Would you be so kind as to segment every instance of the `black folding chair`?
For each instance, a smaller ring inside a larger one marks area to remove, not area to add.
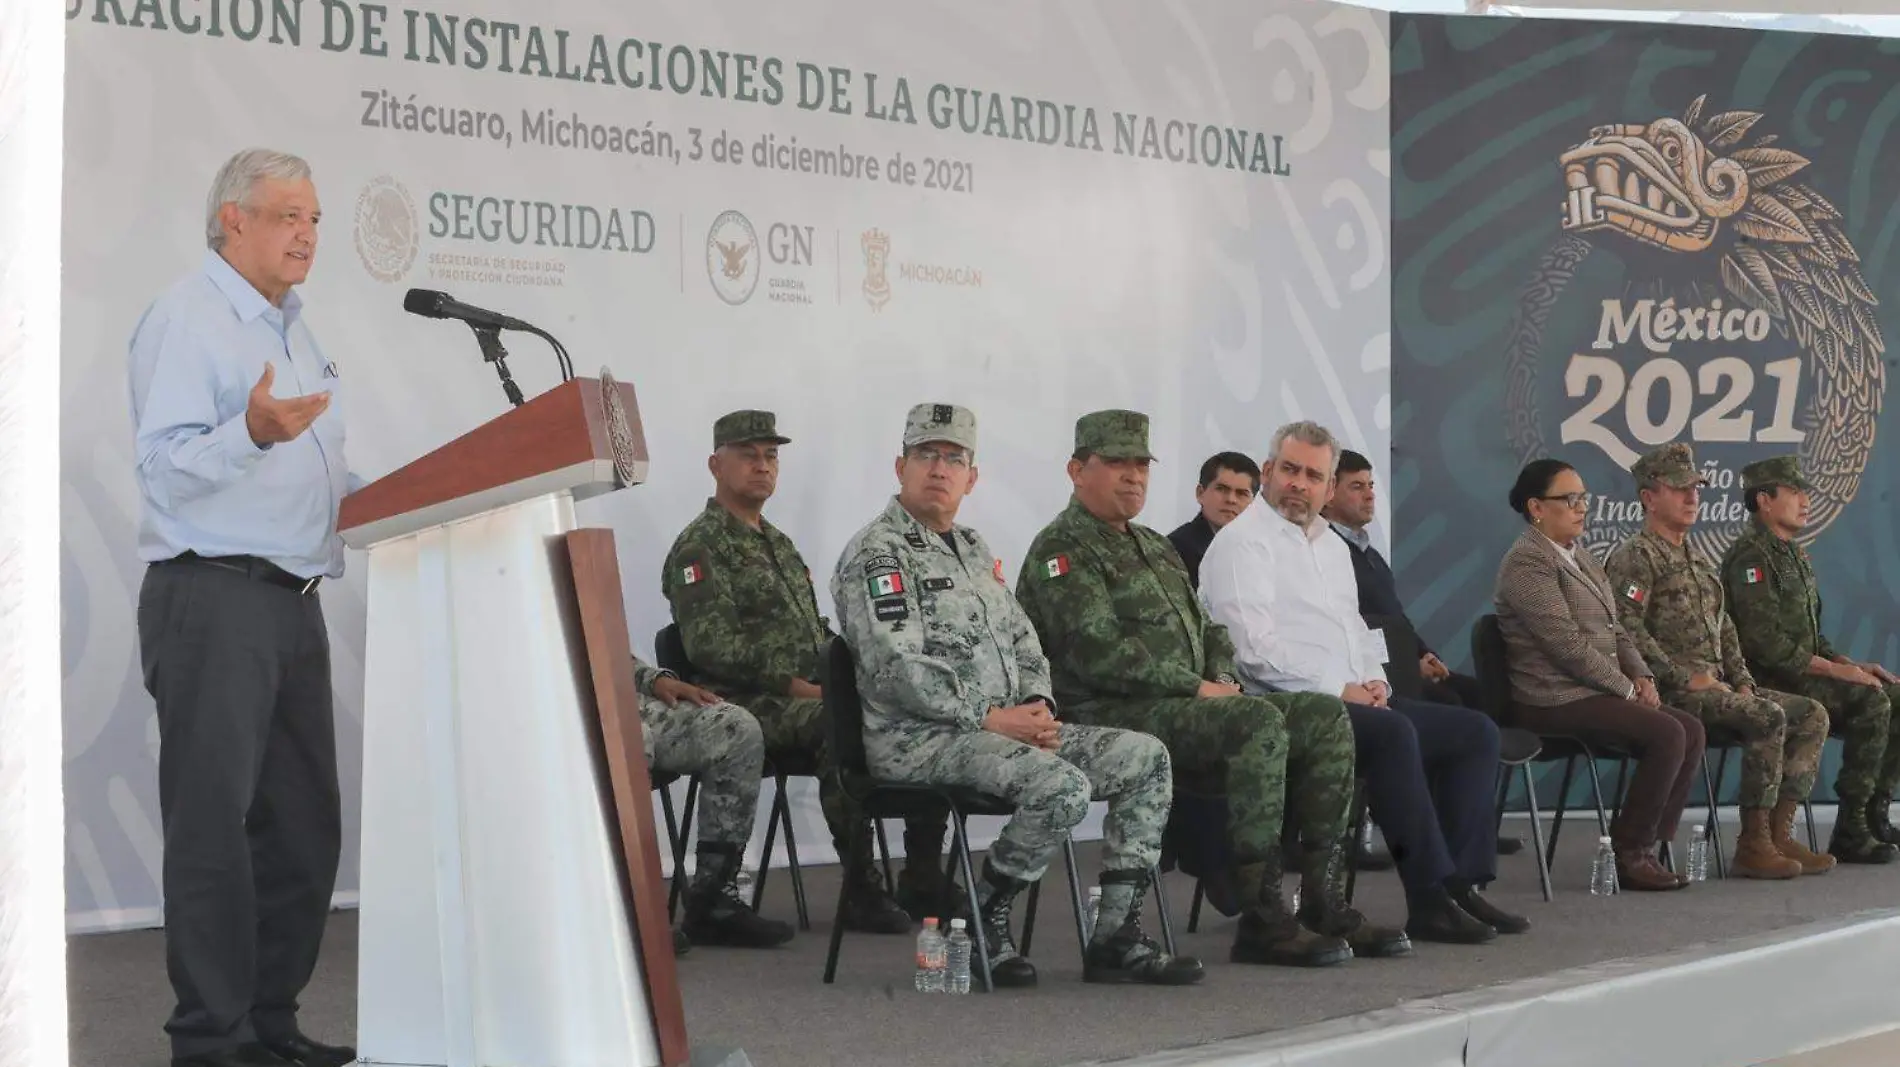
[[[852,818],[870,820],[881,829],[881,820],[934,815],[948,807],[952,832],[952,872],[960,870],[983,989],[993,991],[986,938],[980,923],[973,921],[979,910],[967,819],[973,815],[1009,817],[1016,807],[1004,799],[970,789],[898,782],[874,778],[869,772],[863,741],[863,707],[857,685],[853,655],[842,638],[832,638],[821,681],[830,725],[834,766]],[[1072,837],[1065,835],[1062,846],[1080,951],[1086,957],[1090,934],[1084,923],[1084,908]],[[842,944],[848,885],[842,884],[823,979],[828,984],[834,981]],[[1032,943],[1041,882],[1029,887],[1021,949],[1026,957]],[[1175,952],[1171,922],[1155,868],[1150,874],[1167,952]],[[922,857],[907,857],[906,863],[918,862]],[[863,858],[853,855],[847,862],[861,862]]]
[[[1355,896],[1357,868],[1352,862],[1352,852],[1354,845],[1364,833],[1368,815],[1365,780],[1355,778],[1354,794],[1349,810],[1349,826],[1346,840],[1340,844],[1344,847],[1347,866],[1345,894],[1347,903],[1351,903]],[[1187,929],[1189,933],[1197,933],[1203,904],[1206,900],[1205,879],[1197,876],[1191,903]],[[1300,846],[1294,820],[1290,818],[1283,818],[1282,857],[1298,856]],[[1224,794],[1191,794],[1206,799],[1225,801]],[[1176,792],[1177,801],[1183,792],[1177,783]]]
[[[751,905],[755,911],[760,908],[775,849],[777,831],[783,826],[790,875],[792,879],[799,929],[810,931],[807,899],[789,807],[787,780],[793,776],[817,777],[815,761],[804,753],[768,751],[763,771],[774,783],[774,791],[761,858],[754,881]],[[671,623],[657,633],[655,639],[656,663],[689,681],[698,682],[702,678],[688,660],[678,626]],[[686,840],[690,835],[699,782],[696,774],[689,783],[680,835],[674,844],[677,856],[684,857]],[[681,890],[681,880],[676,878],[669,897],[669,913],[676,906]],[[671,804],[668,796],[663,802],[670,818]]]
[[[1601,834],[1607,834],[1608,826],[1593,749],[1578,739],[1564,735],[1545,735],[1504,725],[1511,702],[1511,689],[1506,648],[1497,615],[1488,613],[1480,618],[1471,633],[1472,657],[1486,713],[1504,730],[1500,787],[1498,801],[1498,818],[1500,830],[1512,775],[1519,777],[1524,787],[1541,890],[1546,903],[1553,899],[1550,869],[1567,802],[1568,789],[1577,759],[1584,759],[1589,768]],[[1531,763],[1563,759],[1565,768],[1548,845],[1543,839]],[[1522,736],[1535,738],[1535,748],[1523,742]]]

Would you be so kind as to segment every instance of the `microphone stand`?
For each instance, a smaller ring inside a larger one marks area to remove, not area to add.
[[[505,361],[507,353],[500,340],[498,328],[471,325],[486,360],[495,364],[506,395],[512,405],[518,407],[526,403],[523,394],[513,379]]]

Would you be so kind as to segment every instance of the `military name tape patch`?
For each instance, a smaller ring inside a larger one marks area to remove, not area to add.
[[[878,601],[874,603],[874,616],[878,621],[891,622],[900,621],[908,617],[909,612],[907,604],[903,599],[892,598]]]
[[[905,586],[901,573],[894,572],[876,576],[869,579],[867,584],[872,597],[877,598],[898,596],[904,592]]]
[[[949,590],[954,588],[954,580],[950,578],[928,578],[923,581],[922,588],[926,591],[937,592]]]

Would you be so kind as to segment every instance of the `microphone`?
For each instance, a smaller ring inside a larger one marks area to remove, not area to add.
[[[415,288],[408,290],[404,300],[404,309],[408,312],[426,317],[464,321],[474,327],[490,329],[535,330],[521,320],[460,302],[444,292]]]

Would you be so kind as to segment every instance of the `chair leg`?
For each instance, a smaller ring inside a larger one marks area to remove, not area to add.
[[[683,850],[676,815],[669,788],[661,788],[659,792],[673,868],[668,903],[669,922],[677,921],[677,909],[683,878]]]
[[[1561,778],[1553,824],[1547,846],[1546,867],[1554,865],[1555,853],[1567,806],[1568,791],[1573,778],[1576,762],[1580,757],[1574,755],[1566,759],[1563,774]]]
[[[1609,818],[1596,759],[1592,753],[1587,759],[1600,836],[1609,836],[1611,832]]]
[[[1816,826],[1811,800],[1804,798],[1803,805],[1809,849],[1816,852],[1820,851]]]
[[[1024,910],[1023,935],[1019,950],[1026,959],[1029,954],[1035,927],[1035,919],[1039,906],[1042,881],[1040,879],[1030,885]]]
[[[1550,873],[1543,842],[1541,824],[1530,767],[1528,763],[1521,765],[1530,821],[1533,851],[1536,858],[1540,887],[1545,903],[1551,902],[1553,897]]]
[[[1495,807],[1496,811],[1495,830],[1496,836],[1502,838],[1502,827],[1511,779],[1511,768],[1508,764],[1500,763],[1498,775],[1499,785]]]
[[[1205,893],[1201,879],[1197,878],[1195,882],[1188,921],[1187,930],[1190,934],[1197,932]]]
[[[1087,928],[1084,915],[1085,907],[1072,836],[1065,834],[1063,848],[1065,864],[1081,954],[1085,960],[1092,931]]]
[[[1345,892],[1346,901],[1349,906],[1355,898],[1357,869],[1356,856],[1359,843],[1364,837],[1369,815],[1369,808],[1363,784],[1356,782],[1354,791],[1348,831],[1351,843],[1348,847]]]
[[[985,992],[994,992],[994,987],[986,939],[980,919],[980,905],[977,898],[976,879],[963,818],[953,810],[950,821],[953,837],[954,859],[959,866],[968,904],[979,975]]]
[[[1726,751],[1717,750],[1718,767],[1712,780],[1706,756],[1702,762],[1702,776],[1708,800],[1708,819],[1705,831],[1718,879],[1726,879],[1726,866],[1719,826],[1718,802],[1720,785],[1726,766]]]
[[[1170,956],[1177,954],[1170,907],[1163,886],[1160,868],[1157,866],[1151,867],[1151,890],[1154,896],[1159,924],[1161,928],[1164,948]]]
[[[681,873],[688,851],[694,821],[699,782],[699,775],[691,775],[688,780],[687,791],[679,825],[679,832],[675,847],[675,869],[677,876],[669,892],[669,915],[675,914],[686,884],[686,879]]]
[[[1629,758],[1619,758],[1616,784],[1610,799],[1609,807],[1612,820],[1619,816],[1626,794],[1626,790],[1629,767]]]
[[[874,821],[876,838],[881,858],[886,893],[894,897],[897,889],[895,882],[883,819]],[[907,864],[913,861],[907,857]]]
[[[841,880],[834,922],[830,937],[827,958],[823,976],[824,983],[831,984],[834,980],[841,951],[850,886],[848,881]],[[860,846],[854,833],[852,843],[847,846],[846,864],[868,862],[869,857],[857,856]]]
[[[760,911],[766,883],[776,845],[776,837],[781,817],[786,806],[784,787],[780,786],[775,789],[773,800],[768,812],[768,828],[754,882],[751,905],[755,912]]]
[[[782,775],[778,780],[781,815],[784,833],[784,840],[788,858],[789,875],[792,882],[798,921],[801,931],[809,932],[811,928],[809,918],[807,897],[786,792],[786,780]]]

